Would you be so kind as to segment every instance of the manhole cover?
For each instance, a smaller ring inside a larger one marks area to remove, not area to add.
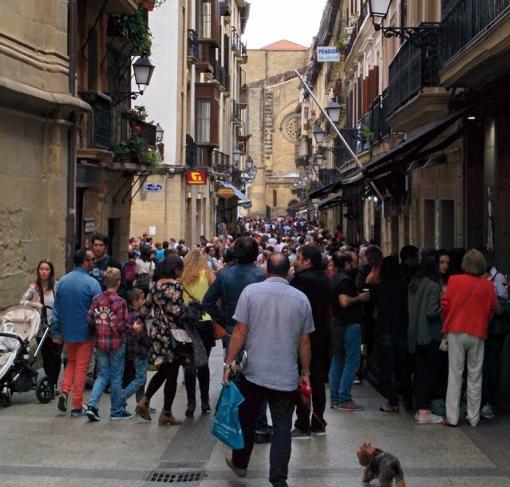
[[[148,482],[169,483],[173,483],[194,482],[199,481],[205,476],[205,472],[201,471],[185,472],[152,471],[149,475]]]

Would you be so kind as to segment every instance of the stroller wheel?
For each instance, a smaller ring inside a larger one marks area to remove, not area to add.
[[[10,389],[6,388],[4,388],[4,389],[0,394],[0,407],[9,407],[11,404],[11,394],[12,396]]]
[[[53,394],[53,386],[48,377],[44,376],[38,380],[36,387],[36,396],[39,401],[44,404],[48,403],[51,399]]]

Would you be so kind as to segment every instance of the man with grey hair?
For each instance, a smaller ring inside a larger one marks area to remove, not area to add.
[[[240,420],[245,442],[244,448],[227,455],[226,460],[228,466],[240,477],[246,476],[254,441],[257,416],[264,401],[268,401],[273,422],[273,431],[271,443],[269,480],[275,487],[286,487],[291,448],[291,433],[296,391],[300,383],[310,387],[310,368],[311,352],[309,335],[315,330],[311,307],[305,294],[289,285],[287,278],[290,267],[289,259],[281,254],[274,254],[268,260],[267,266],[268,280],[247,286],[240,296],[234,316],[236,322],[226,360],[224,375],[224,382],[230,381],[232,363],[244,346],[247,354],[247,360],[240,376],[239,388],[245,399],[239,410]],[[298,357],[302,368],[303,375],[299,376]]]

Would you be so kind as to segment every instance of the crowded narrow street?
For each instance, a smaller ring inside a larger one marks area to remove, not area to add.
[[[195,487],[510,487],[510,136],[510,0],[0,0],[0,309],[0,487],[148,487],[165,484]]]
[[[210,436],[211,416],[188,418],[180,428],[164,429],[139,419],[120,424],[106,422],[95,425],[82,418],[71,419],[58,416],[53,403],[46,405],[38,404],[32,392],[16,398],[16,407],[1,411],[0,430],[1,443],[0,480],[1,487],[65,487],[105,486],[148,487],[161,484],[149,480],[155,474],[203,473],[200,481],[183,483],[192,487],[256,487],[266,485],[268,445],[256,445],[247,478],[241,481],[225,466],[224,455],[227,448]],[[327,409],[328,436],[293,441],[290,467],[289,484],[296,487],[356,487],[361,485],[362,468],[358,463],[355,455],[358,445],[369,441],[399,456],[410,487],[510,487],[510,471],[507,455],[510,444],[510,423],[507,417],[498,419],[475,430],[467,426],[457,429],[424,427],[413,423],[411,414],[385,415],[378,410],[382,398],[366,383],[354,389],[355,397],[367,407],[361,413],[344,413]],[[220,347],[216,346],[211,355],[212,402],[218,397],[222,372]],[[186,403],[184,386],[179,385],[175,410],[182,415]],[[160,393],[153,402],[157,410],[162,406],[162,398]],[[107,408],[108,396],[103,400],[102,409]]]

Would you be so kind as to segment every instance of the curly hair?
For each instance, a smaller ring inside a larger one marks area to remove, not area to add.
[[[212,279],[212,273],[208,266],[206,258],[202,255],[200,251],[195,249],[188,253],[184,259],[184,266],[183,273],[180,280],[183,285],[190,285],[194,283],[199,279],[201,274],[204,272],[209,281]]]

